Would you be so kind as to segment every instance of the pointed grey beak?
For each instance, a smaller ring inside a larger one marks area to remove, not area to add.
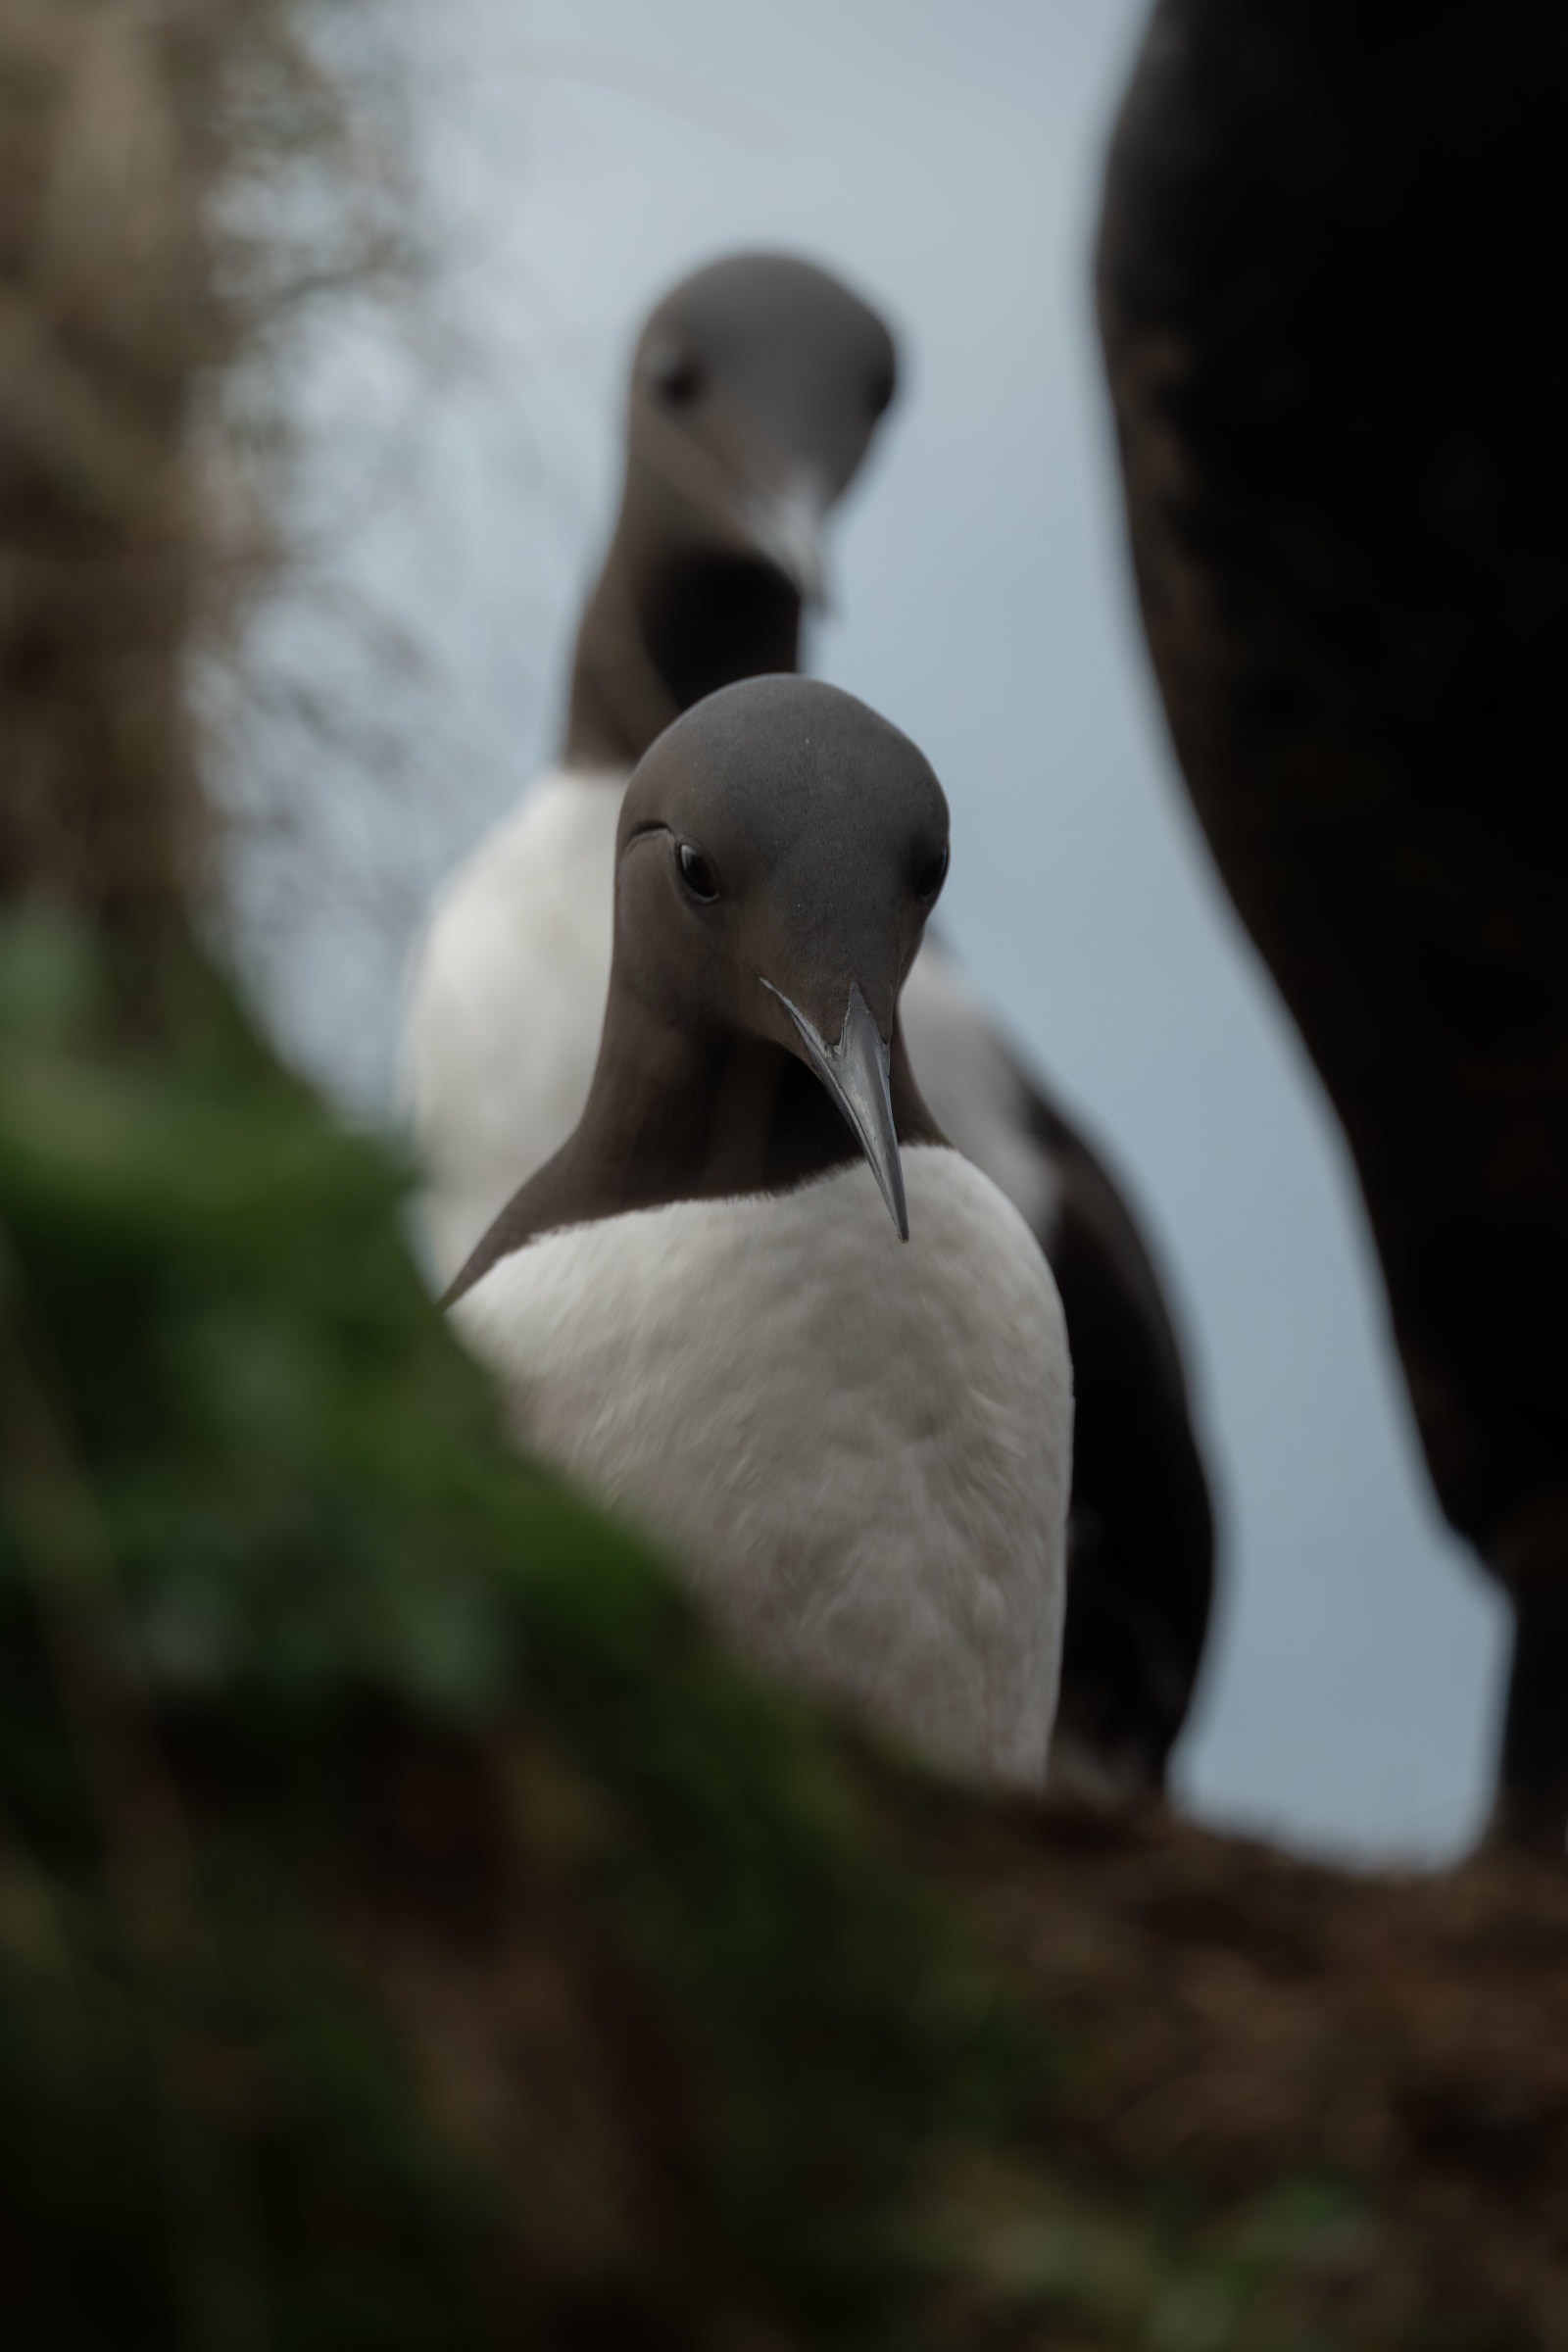
[[[748,496],[737,508],[737,517],[753,547],[795,587],[807,608],[826,612],[829,602],[829,586],[821,532],[832,500],[815,472],[805,472],[792,477],[780,488]]]
[[[883,1042],[858,985],[853,985],[838,1046],[829,1047],[814,1026],[791,1001],[764,979],[762,983],[785,1006],[806,1048],[808,1059],[861,1146],[901,1240],[907,1242],[909,1231],[905,1186],[890,1092],[890,1046]]]

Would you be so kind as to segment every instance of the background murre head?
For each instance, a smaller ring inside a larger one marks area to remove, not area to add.
[[[730,257],[695,272],[661,301],[638,338],[629,395],[625,482],[614,537],[578,638],[567,749],[572,760],[635,760],[676,713],[735,678],[797,666],[802,607],[825,601],[822,524],[858,470],[897,383],[892,335],[875,313],[835,278],[802,260],[764,254]]]
[[[896,388],[893,337],[877,316],[836,279],[810,264],[785,256],[753,255],[721,260],[687,278],[661,303],[644,327],[634,361],[628,417],[628,504],[661,512],[672,557],[682,542],[747,558],[778,571],[807,603],[820,602],[825,587],[818,534],[826,514],[854,477]]]
[[[677,719],[642,760],[626,792],[617,835],[613,962],[600,1050],[586,1110],[564,1149],[520,1188],[463,1270],[452,1296],[471,1287],[498,1260],[547,1231],[669,1202],[786,1191],[834,1169],[868,1161],[901,1237],[908,1233],[899,1146],[943,1141],[911,1079],[897,1023],[897,1000],[948,869],[948,808],[938,780],[915,745],[856,699],[823,683],[787,675],[740,681]]]

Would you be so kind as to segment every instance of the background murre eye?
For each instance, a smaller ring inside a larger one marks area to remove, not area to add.
[[[949,844],[944,843],[934,855],[928,858],[920,869],[915,882],[915,894],[922,904],[929,905],[936,899],[945,880],[948,869],[950,853]]]
[[[717,881],[708,860],[694,845],[684,842],[677,845],[676,859],[681,879],[689,895],[699,903],[711,904],[719,894]]]
[[[692,352],[673,346],[664,346],[649,354],[644,365],[644,374],[655,395],[663,406],[674,409],[689,407],[696,401],[703,387],[703,369]]]

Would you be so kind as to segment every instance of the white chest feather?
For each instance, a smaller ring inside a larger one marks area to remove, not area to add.
[[[440,890],[411,975],[403,1039],[402,1082],[426,1178],[424,1219],[438,1277],[449,1282],[519,1184],[564,1143],[581,1115],[598,1053],[611,965],[615,838],[625,774],[572,770],[543,777],[516,810],[493,830]]]
[[[1059,1663],[1065,1517],[1071,1462],[1071,1376],[1058,1298],[1039,1249],[994,1185],[951,1151],[920,1147],[906,1152],[911,1241],[898,1242],[867,1168],[858,1165],[786,1197],[680,1203],[548,1235],[496,1265],[453,1311],[466,1340],[501,1376],[520,1440],[667,1544],[744,1646],[788,1672],[857,1699],[887,1723],[964,1768],[1035,1788],[1043,1782]]]

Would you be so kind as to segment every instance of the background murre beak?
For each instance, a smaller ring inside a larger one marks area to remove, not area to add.
[[[822,532],[833,497],[824,477],[813,467],[794,472],[776,487],[749,492],[735,504],[735,518],[751,546],[794,587],[808,609],[825,612],[829,605],[829,585]]]
[[[780,991],[764,978],[762,984],[783,1004],[801,1037],[809,1061],[860,1144],[902,1241],[909,1239],[906,1192],[890,1090],[891,1044],[883,1041],[858,984],[853,984],[838,1045],[830,1047],[810,1020]]]

